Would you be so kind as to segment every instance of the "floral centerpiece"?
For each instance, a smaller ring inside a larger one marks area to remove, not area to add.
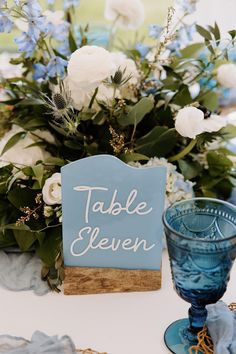
[[[84,27],[75,22],[74,10],[80,3],[76,0],[64,0],[64,11],[53,11],[53,1],[50,1],[50,10],[44,10],[36,0],[0,0],[0,32],[10,32],[13,28],[21,32],[15,39],[19,54],[11,58],[10,65],[18,69],[13,71],[1,70],[0,135],[0,195],[0,248],[18,246],[23,252],[32,248],[43,261],[42,276],[55,290],[63,279],[63,262],[61,254],[61,225],[63,221],[61,206],[61,184],[60,167],[72,161],[101,153],[115,155],[123,161],[140,167],[154,165],[166,165],[168,169],[166,204],[195,195],[227,199],[236,183],[233,153],[227,149],[227,140],[235,136],[235,127],[229,124],[226,117],[221,116],[219,103],[226,91],[236,86],[236,67],[233,56],[236,34],[235,30],[230,31],[224,40],[216,23],[206,28],[193,24],[185,24],[185,18],[195,10],[197,0],[176,1],[176,10],[170,7],[165,26],[149,25],[149,40],[123,45],[121,50],[115,38],[117,28],[136,29],[144,21],[144,6],[140,0],[106,0],[105,17],[113,23],[107,32],[93,34],[88,26]],[[198,39],[192,42],[198,32]]]

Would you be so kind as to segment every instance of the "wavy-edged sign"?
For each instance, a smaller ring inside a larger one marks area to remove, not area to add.
[[[138,289],[138,284],[133,288],[128,274],[133,278],[137,277],[136,282],[138,282],[142,271],[143,278],[147,278],[147,274],[156,275],[157,270],[160,278],[163,227],[161,219],[164,207],[164,203],[166,176],[166,171],[165,167],[138,168],[129,166],[113,156],[107,155],[99,155],[72,162],[62,168],[63,245],[64,259],[66,270],[65,293],[88,293],[114,291],[149,290],[144,288]],[[123,285],[124,276],[131,287],[127,290],[128,283]],[[127,273],[127,269],[133,274]]]

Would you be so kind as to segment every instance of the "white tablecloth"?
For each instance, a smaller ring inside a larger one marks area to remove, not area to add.
[[[50,293],[44,297],[39,297],[30,292],[11,292],[0,288],[0,333],[21,336],[29,339],[35,330],[40,330],[50,335],[56,334],[60,335],[67,334],[72,338],[78,348],[86,348],[91,347],[99,351],[105,351],[109,354],[165,354],[169,353],[163,342],[163,334],[167,326],[176,319],[186,317],[189,305],[177,296],[172,286],[168,257],[165,250],[163,256],[162,276],[163,278],[161,290],[152,292],[130,293],[78,296],[67,296]],[[226,303],[236,302],[236,263],[235,263],[227,291],[223,298]]]

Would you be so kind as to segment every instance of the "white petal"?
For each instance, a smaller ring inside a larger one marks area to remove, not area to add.
[[[218,131],[227,125],[228,122],[226,118],[225,117],[221,117],[217,115],[211,115],[209,118],[205,119],[204,118],[203,127],[205,132],[214,132]]]
[[[188,137],[193,139],[204,131],[203,124],[202,124],[204,120],[204,113],[200,110],[194,107],[185,107],[179,111],[176,117],[175,125],[175,129],[176,129],[178,133],[184,137]]]

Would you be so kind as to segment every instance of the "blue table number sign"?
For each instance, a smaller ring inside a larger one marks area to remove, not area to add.
[[[164,207],[166,176],[166,167],[137,168],[129,166],[115,157],[108,155],[98,155],[78,160],[62,167],[62,197],[63,219],[63,247],[66,277],[63,291],[67,294],[80,294],[125,291],[155,290],[160,287],[161,261],[163,229],[161,220]]]

